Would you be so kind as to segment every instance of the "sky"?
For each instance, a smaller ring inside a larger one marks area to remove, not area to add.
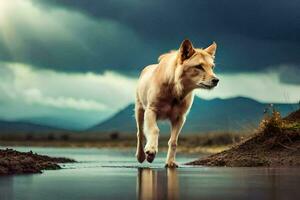
[[[246,1],[234,0],[229,1],[223,0],[180,1],[162,0],[143,1],[135,0],[71,0],[0,0],[0,119],[13,120],[30,120],[76,128],[86,128],[107,118],[134,101],[134,93],[139,73],[145,66],[156,62],[159,55],[173,49],[178,49],[182,39],[189,38],[196,47],[208,47],[214,40],[218,45],[215,70],[220,79],[219,87],[211,91],[196,90],[196,95],[203,99],[226,98],[245,96],[261,102],[280,103],[298,103],[300,98],[300,2],[296,0],[283,1],[259,0]]]

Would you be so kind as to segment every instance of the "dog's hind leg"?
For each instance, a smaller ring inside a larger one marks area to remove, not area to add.
[[[135,116],[137,128],[137,146],[136,155],[137,159],[141,164],[145,159],[146,157],[144,152],[143,145],[144,135],[143,131],[144,121],[144,110],[141,104],[137,101],[136,100],[135,109]]]
[[[175,161],[177,144],[179,134],[182,128],[185,121],[185,117],[183,116],[182,116],[170,121],[172,126],[171,130],[171,134],[170,138],[168,142],[168,150],[166,162],[166,167],[178,167],[178,166]]]
[[[146,157],[147,161],[151,163],[154,159],[156,154],[158,151],[158,143],[159,131],[156,120],[157,120],[157,116],[155,112],[150,108],[147,108],[145,111],[145,134],[147,139],[147,143],[145,147]]]

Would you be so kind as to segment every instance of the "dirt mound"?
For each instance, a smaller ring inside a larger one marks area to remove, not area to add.
[[[258,132],[251,137],[227,150],[220,153],[209,156],[205,158],[194,161],[186,164],[191,165],[222,166],[239,167],[271,166],[273,167],[284,166],[300,166],[300,129],[299,116],[300,110],[292,113],[287,117],[281,120],[280,113],[273,111],[272,114],[261,122]]]
[[[283,119],[290,122],[300,122],[300,109],[298,110],[294,112],[293,112]]]
[[[60,169],[59,163],[75,162],[74,160],[66,158],[59,158],[51,157],[43,155],[39,155],[30,151],[30,152],[25,153],[23,152],[19,152],[12,149],[7,149],[5,150],[0,150],[0,175],[16,174],[33,173],[41,173],[43,169],[44,170],[49,170]]]

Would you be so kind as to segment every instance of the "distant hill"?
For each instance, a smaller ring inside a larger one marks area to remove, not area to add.
[[[60,129],[73,131],[85,129],[83,128],[82,128],[81,124],[74,122],[74,120],[69,120],[68,118],[58,117],[52,117],[39,116],[35,117],[30,117],[21,119],[20,121],[29,123],[33,124],[37,124],[49,127],[56,127]],[[86,127],[91,127],[89,126],[88,126]]]
[[[183,129],[184,134],[193,134],[202,132],[219,131],[239,131],[252,129],[256,127],[263,116],[263,112],[268,104],[258,102],[252,99],[241,97],[226,99],[220,99],[218,98],[210,100],[205,100],[196,97]],[[134,105],[132,104],[126,107],[107,120],[96,125],[88,130],[102,132],[117,131],[127,133],[136,133],[136,125],[134,117]],[[300,106],[293,104],[273,104],[285,117],[289,113],[297,109]],[[160,124],[162,134],[163,133],[167,133],[169,128],[167,124]]]
[[[248,98],[241,97],[226,99],[219,99],[205,100],[195,97],[193,105],[183,129],[184,134],[192,134],[204,132],[240,131],[255,128],[263,116],[263,112],[267,105]],[[65,120],[52,120],[41,118],[31,119],[16,121],[12,121],[0,120],[0,133],[19,133],[30,132],[45,133],[55,131],[74,131],[74,129],[63,127],[65,128],[55,128],[57,127],[61,127]],[[92,127],[85,130],[85,131],[89,131],[102,133],[107,132],[117,131],[121,133],[126,133],[135,134],[136,130],[136,123],[134,117],[134,105],[130,104],[108,119]],[[296,110],[300,106],[295,104],[273,104],[282,113],[283,117],[289,113]],[[162,135],[169,132],[169,125],[166,123],[159,123]],[[49,120],[52,123],[48,123]]]
[[[43,132],[58,131],[62,129],[60,129],[48,126],[40,125],[32,123],[19,121],[10,121],[0,120],[0,134],[3,133],[8,133],[33,132]]]

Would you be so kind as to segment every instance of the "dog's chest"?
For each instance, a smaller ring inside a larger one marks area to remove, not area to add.
[[[176,99],[171,99],[173,100],[168,100],[162,101],[157,104],[157,115],[159,119],[170,119],[177,116],[182,115],[183,105],[184,107],[184,102],[182,102]]]

